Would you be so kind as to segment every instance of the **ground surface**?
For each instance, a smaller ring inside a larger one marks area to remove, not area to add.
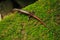
[[[46,26],[48,26],[48,27],[45,27],[44,26],[40,24],[40,22],[37,20],[33,18],[32,17],[29,19],[29,17],[27,15],[24,15],[24,14],[18,14],[17,12],[15,14],[12,14],[7,16],[0,22],[0,40],[59,40],[60,38],[59,38],[60,37],[60,33],[59,33],[60,27],[59,27],[60,25],[54,21],[56,20],[56,17],[55,16],[56,14],[55,12],[57,12],[57,11],[52,11],[54,8],[52,9],[52,8],[50,8],[50,6],[49,3],[50,1],[42,1],[42,0],[40,0],[36,2],[34,4],[32,4],[24,8],[23,8],[23,10],[29,11],[29,12],[36,12],[34,14],[43,20],[42,21],[44,21],[46,23]],[[55,3],[56,1],[52,1],[52,3]],[[51,10],[50,10],[51,9]]]

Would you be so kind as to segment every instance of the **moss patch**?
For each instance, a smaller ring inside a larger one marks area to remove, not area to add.
[[[40,22],[35,19],[31,17],[30,21],[28,15],[24,15],[24,14],[18,14],[18,13],[13,14],[6,17],[5,19],[0,22],[0,40],[54,40],[55,38],[56,37],[57,40],[59,36],[58,35],[55,34],[57,32],[57,34],[59,34],[59,32],[58,33],[59,29],[60,28],[59,25],[58,26],[56,25],[55,21],[54,21],[55,19],[54,19],[55,17],[54,17],[55,11],[52,11],[55,8],[51,9],[50,5],[49,4],[50,1],[46,1],[44,0],[42,1],[42,0],[40,0],[34,3],[34,4],[32,4],[24,8],[23,8],[23,10],[29,11],[29,12],[36,12],[34,14],[43,20],[46,24],[48,27],[44,27],[43,25],[40,24]],[[56,37],[57,35],[58,37]],[[54,2],[54,1],[53,1]],[[51,9],[51,10],[50,9]]]

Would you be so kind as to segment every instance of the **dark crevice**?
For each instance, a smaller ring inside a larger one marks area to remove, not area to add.
[[[14,8],[22,8],[15,0],[11,0],[13,7]]]
[[[17,0],[11,0],[12,4],[13,4],[13,8],[24,8],[21,6],[22,5],[26,6],[35,2],[36,1],[38,0],[32,0],[34,1],[30,0],[22,0],[21,2],[24,2],[24,5],[23,3],[20,5],[21,4],[17,4],[19,3],[15,1]]]
[[[25,5],[24,6],[24,7],[33,3],[36,1],[38,0],[21,0],[21,2],[24,2],[20,5],[20,4],[17,3],[19,2],[15,2],[18,0],[9,0],[12,2],[13,8],[21,8],[19,9],[23,8],[21,5]],[[7,0],[5,0],[0,0],[0,2],[3,2]]]
[[[31,4],[37,1],[38,0],[22,0],[24,1],[26,6]]]

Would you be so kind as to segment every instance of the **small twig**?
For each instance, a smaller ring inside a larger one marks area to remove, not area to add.
[[[40,21],[40,23],[46,27],[46,24],[38,17],[33,14],[34,13],[29,12],[19,9],[13,9],[13,11],[17,11],[21,13],[26,14],[30,16],[31,16],[39,21]]]

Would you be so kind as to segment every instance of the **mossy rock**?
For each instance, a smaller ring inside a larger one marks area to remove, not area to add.
[[[56,22],[55,22],[55,16],[54,15],[56,15],[59,12],[57,11],[58,9],[57,6],[54,5],[54,8],[52,4],[58,3],[58,1],[57,0],[56,1],[54,0],[52,1],[52,0],[50,1],[50,0],[46,0],[46,1],[45,0],[39,0],[34,3],[35,3],[30,5],[24,8],[23,8],[23,10],[29,11],[29,12],[36,12],[34,14],[43,20],[42,21],[44,21],[44,23],[46,23],[46,26],[48,26],[48,27],[45,27],[45,26],[41,25],[39,21],[31,17],[31,19],[29,19],[28,15],[24,15],[24,14],[19,14],[17,12],[15,14],[12,14],[5,17],[0,23],[0,40],[59,40],[60,39],[59,37],[60,37],[59,30],[60,30],[60,27],[59,27],[60,25],[56,25]],[[51,8],[50,6],[52,6]],[[50,4],[50,3],[52,3]],[[55,8],[56,8],[56,9]],[[55,9],[55,10],[54,9]],[[56,11],[55,11],[56,10]]]

